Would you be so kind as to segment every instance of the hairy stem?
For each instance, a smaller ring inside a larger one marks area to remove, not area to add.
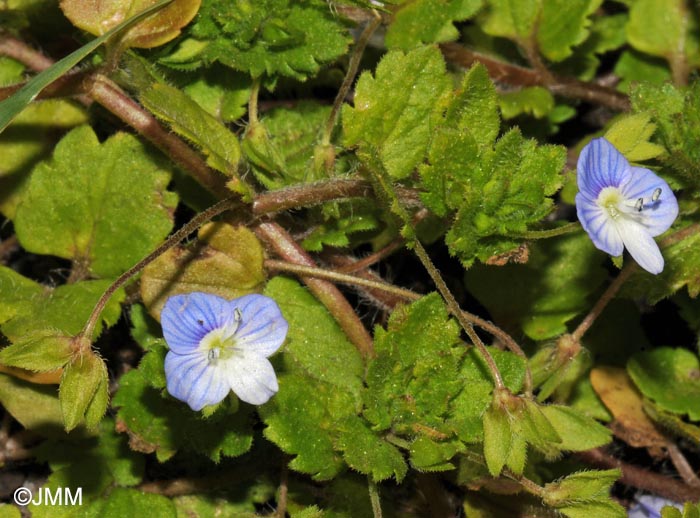
[[[248,110],[249,120],[249,124],[252,125],[259,123],[258,114],[258,100],[261,83],[261,78],[255,78],[252,83],[249,99]]]
[[[341,107],[351,87],[358,70],[360,62],[366,46],[372,35],[382,22],[381,18],[377,13],[373,11],[375,17],[368,24],[363,31],[357,41],[349,62],[347,72],[335,99],[321,139],[321,144],[326,146],[330,144],[332,133],[337,121]]]
[[[370,182],[360,179],[332,179],[275,190],[260,193],[255,198],[252,209],[254,215],[263,215],[303,207],[315,206],[328,201],[352,198],[365,198],[373,195],[373,189]],[[407,206],[419,206],[420,202],[417,191],[406,188],[399,188],[396,193]]]
[[[286,461],[281,468],[279,492],[277,499],[277,506],[275,514],[275,518],[285,518],[287,513],[286,512],[287,508],[288,492],[288,477],[289,471]]]
[[[40,72],[48,68],[55,63],[52,59],[33,49],[24,42],[9,35],[3,35],[0,39],[0,55],[7,56],[23,64],[35,72]]]
[[[375,482],[368,476],[367,478],[368,482],[369,495],[374,518],[382,518],[382,511],[380,498],[378,488]]]
[[[414,250],[419,259],[428,272],[435,285],[447,304],[449,310],[456,318],[484,359],[494,380],[496,390],[505,388],[501,373],[489,351],[473,328],[472,323],[464,316],[463,312],[421,243],[416,239],[414,242]]]
[[[373,343],[371,337],[352,307],[336,286],[329,282],[321,279],[305,276],[301,278],[320,302],[324,304],[351,341],[365,358],[374,357]],[[281,226],[273,222],[266,222],[258,225],[255,230],[259,238],[265,242],[281,257],[289,262],[308,267],[316,267],[315,262],[293,239]]]
[[[579,222],[572,222],[552,229],[527,231],[520,234],[517,236],[529,240],[540,239],[545,239],[575,232],[582,228]]]
[[[152,252],[118,277],[107,289],[100,298],[93,309],[87,322],[80,335],[92,341],[94,330],[101,314],[112,295],[130,279],[163,253],[177,244],[203,224],[220,214],[236,206],[239,202],[238,197],[232,197],[221,201],[195,216],[186,224],[172,235],[163,243]]]
[[[471,50],[457,43],[446,43],[439,45],[446,59],[466,69],[478,62],[485,66],[492,80],[522,87],[533,86],[542,86],[550,90],[552,94],[571,99],[581,100],[606,107],[618,111],[629,111],[631,107],[630,102],[627,96],[609,87],[590,82],[581,81],[575,78],[562,77],[555,75],[543,75],[540,71],[506,63],[489,56]]]
[[[615,296],[624,283],[636,269],[637,265],[633,262],[629,262],[608,287],[583,320],[570,336],[575,342],[579,342],[583,336],[588,330],[599,316],[607,305]]]
[[[317,267],[306,266],[285,261],[267,259],[263,264],[266,268],[278,271],[284,271],[294,273],[304,277],[311,277],[318,278],[349,285],[361,286],[391,293],[406,300],[418,300],[422,295],[406,289],[384,282],[371,280],[357,276]]]
[[[368,172],[372,177],[375,191],[389,209],[403,221],[405,236],[413,246],[413,250],[428,273],[446,303],[448,310],[457,320],[484,359],[493,378],[496,390],[505,388],[502,377],[494,359],[473,328],[472,324],[464,317],[462,310],[420,241],[416,236],[412,219],[408,212],[401,202],[391,180],[381,167],[374,169],[370,168]]]
[[[187,144],[159,123],[152,114],[136,103],[113,82],[104,76],[98,74],[89,78],[84,84],[87,94],[93,99],[134,129],[157,147],[198,181],[201,185],[220,198],[230,195],[229,191],[225,188],[225,178],[221,175],[209,168],[203,158]]]

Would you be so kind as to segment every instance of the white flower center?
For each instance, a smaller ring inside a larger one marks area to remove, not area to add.
[[[643,224],[646,219],[645,209],[659,201],[661,190],[660,188],[655,190],[650,197],[633,199],[625,199],[620,190],[616,187],[606,187],[600,191],[596,203],[607,213],[611,220],[615,221],[622,217],[633,220],[639,223]]]
[[[199,350],[206,355],[209,364],[214,364],[220,360],[225,360],[229,358],[233,355],[233,350],[236,344],[235,335],[241,323],[241,312],[236,308],[233,317],[229,322],[222,326],[212,330],[203,337],[199,345]]]

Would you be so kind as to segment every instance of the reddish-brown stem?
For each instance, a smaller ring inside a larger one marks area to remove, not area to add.
[[[53,65],[54,61],[35,50],[22,41],[7,35],[3,35],[0,39],[0,55],[5,55],[20,62],[35,72],[43,71]]]
[[[382,22],[382,18],[374,11],[374,19],[370,21],[361,34],[357,41],[351,57],[349,63],[347,72],[335,99],[321,139],[321,145],[329,145],[331,140],[331,136],[336,124],[340,109],[351,87],[358,70],[363,53],[368,42],[372,35]]]
[[[201,156],[183,141],[161,125],[152,114],[140,106],[121,90],[116,84],[106,77],[101,75],[93,75],[83,84],[87,94],[104,107],[134,129],[157,147],[195,178],[199,183],[220,198],[228,196],[225,186],[225,178],[221,175],[209,168]]]
[[[360,179],[333,179],[260,193],[254,200],[252,209],[254,215],[264,215],[291,209],[318,205],[331,200],[338,200],[350,198],[363,198],[374,196],[374,192],[370,182]],[[397,193],[407,207],[420,205],[417,191],[405,188],[399,188]]]
[[[310,277],[302,277],[303,282],[308,286],[310,290],[328,309],[350,340],[366,359],[374,355],[372,339],[350,304],[336,286],[327,281]],[[311,267],[317,266],[313,260],[292,238],[281,226],[273,222],[266,222],[258,225],[255,230],[258,237],[269,245],[274,252],[288,262]]]
[[[700,489],[689,486],[675,479],[652,472],[640,467],[619,460],[598,448],[577,454],[578,457],[587,463],[604,469],[617,468],[622,470],[621,482],[627,485],[650,492],[677,502],[700,501]]]
[[[571,335],[572,340],[579,342],[583,336],[599,316],[607,305],[615,296],[621,287],[634,271],[637,267],[636,263],[630,261],[617,276],[601,296],[587,315],[574,331]]]
[[[15,251],[19,249],[19,243],[17,238],[14,234],[4,240],[0,241],[0,264],[3,264],[8,257]]]
[[[275,518],[285,518],[287,513],[286,512],[287,508],[288,492],[288,468],[286,462],[281,468],[280,479],[281,477],[277,500],[277,506],[275,514]]]
[[[401,248],[405,245],[403,239],[396,239],[383,248],[361,259],[353,261],[349,261],[346,265],[338,267],[336,271],[343,273],[355,273],[368,268],[394,253],[397,250]]]
[[[628,111],[630,107],[629,99],[623,94],[609,87],[572,78],[558,76],[550,73],[544,74],[539,70],[509,64],[484,54],[473,51],[457,43],[445,43],[440,46],[446,59],[466,69],[476,63],[481,63],[486,67],[491,78],[496,81],[524,87],[531,86],[542,86],[550,90],[553,94],[567,98],[586,101],[592,103],[602,105],[617,111]]]
[[[675,443],[670,442],[666,445],[666,449],[671,460],[674,466],[687,485],[700,489],[700,479],[680,449]]]
[[[62,98],[75,96],[86,76],[89,73],[85,71],[69,72],[62,76],[52,83],[39,93],[36,99]],[[16,84],[0,88],[0,101],[8,98],[25,86],[25,82]],[[85,104],[89,104],[90,101],[84,96],[79,96],[79,100]]]

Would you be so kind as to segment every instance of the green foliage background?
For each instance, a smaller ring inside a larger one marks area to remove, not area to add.
[[[639,491],[654,491],[685,506],[684,511],[665,509],[663,517],[699,517],[696,462],[700,443],[700,304],[700,228],[698,208],[700,180],[700,21],[696,3],[689,0],[176,0],[180,7],[199,11],[189,24],[156,13],[157,26],[175,38],[150,50],[129,48],[128,21],[102,47],[70,23],[53,1],[0,4],[0,151],[0,400],[6,415],[0,439],[5,471],[29,473],[48,489],[82,487],[81,507],[28,505],[32,516],[271,516],[300,518],[386,516],[514,516],[623,517]],[[286,343],[273,358],[280,392],[259,408],[241,402],[233,395],[198,414],[167,394],[163,362],[168,349],[158,319],[167,296],[201,290],[229,298],[259,292],[275,299],[290,327]],[[658,277],[637,268],[628,256],[608,260],[575,222],[576,158],[583,144],[603,135],[634,164],[651,169],[669,182],[679,198],[680,216],[658,241],[667,266]],[[139,263],[191,217],[224,198],[231,210],[171,241],[145,263]],[[90,20],[98,27],[133,5],[118,0]],[[20,516],[9,503],[0,514]],[[672,453],[670,468],[658,444]],[[445,297],[448,286],[461,310]]]

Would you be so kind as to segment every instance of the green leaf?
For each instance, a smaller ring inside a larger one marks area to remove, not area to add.
[[[660,85],[671,80],[671,75],[667,64],[663,59],[654,57],[632,50],[627,50],[623,52],[615,65],[614,73],[622,79],[618,86],[619,91],[629,92],[642,82],[648,82],[656,85]]]
[[[344,466],[341,453],[336,451],[336,442],[338,435],[338,420],[356,414],[357,398],[335,386],[315,380],[311,383],[303,371],[298,374],[281,374],[278,379],[279,391],[275,397],[259,408],[260,417],[267,426],[264,431],[265,437],[275,444],[284,452],[295,456],[289,464],[292,469],[310,475],[315,480],[328,480],[336,476]]]
[[[142,275],[140,288],[142,298],[151,315],[159,319],[161,310],[167,299],[172,295],[194,292],[205,292],[214,294],[230,300],[259,290],[264,279],[262,246],[252,231],[244,227],[236,227],[223,223],[208,223],[200,228],[197,241],[183,247],[174,247],[163,254],[145,268]]]
[[[13,342],[19,342],[39,332],[54,333],[71,336],[77,335],[83,328],[97,301],[112,282],[105,280],[83,281],[77,283],[62,285],[52,289],[35,284],[38,288],[33,295],[15,305],[15,315],[1,326],[2,332]],[[101,331],[103,323],[109,326],[114,325],[121,315],[121,304],[125,295],[123,290],[118,290],[110,299],[102,313],[96,327],[96,334]],[[4,272],[0,271],[0,279]]]
[[[587,516],[599,516],[607,518],[623,518],[627,515],[624,508],[610,499],[609,494],[611,485],[619,478],[621,474],[619,469],[600,471],[588,471],[578,472],[567,476],[561,480],[545,484],[544,489],[544,500],[546,504],[557,509],[570,518],[583,518]]]
[[[627,371],[643,395],[653,400],[663,409],[680,414],[688,414],[691,420],[700,422],[700,361],[696,354],[686,349],[663,347],[639,353],[632,357],[627,364]]]
[[[557,405],[546,405],[539,408],[561,439],[561,443],[556,447],[562,451],[584,451],[604,445],[611,441],[611,431],[590,418],[569,407]]]
[[[322,179],[328,175],[325,169],[319,167],[317,144],[330,113],[330,107],[310,102],[301,102],[292,109],[277,108],[266,113],[264,119],[256,124],[249,125],[243,144],[243,148],[256,176],[261,183],[270,189]]]
[[[98,38],[91,41],[38,74],[25,85],[19,92],[0,102],[0,133],[4,130],[12,121],[41,91],[76,65],[101,45],[118,33],[129,27],[171,2],[173,0],[162,0],[155,3],[135,16],[122,22]]]
[[[466,447],[458,440],[454,439],[447,441],[436,441],[427,436],[421,436],[411,443],[410,450],[410,461],[412,466],[419,471],[442,471],[454,469],[455,467],[453,463],[449,462],[455,455],[464,451]]]
[[[448,436],[452,433],[444,421],[449,414],[450,401],[462,390],[463,382],[459,374],[459,361],[464,352],[464,345],[459,342],[459,327],[448,315],[443,302],[437,294],[433,293],[395,311],[391,315],[387,330],[376,328],[374,333],[376,358],[370,362],[367,370],[364,417],[378,430],[392,429],[396,433],[414,434],[423,430],[433,429]]]
[[[183,91],[213,116],[225,123],[235,121],[247,113],[247,106],[250,95],[251,79],[246,75],[222,66],[212,66],[193,78],[190,82],[183,86]]]
[[[43,293],[44,289],[41,285],[5,266],[0,265],[0,325],[11,319],[21,312],[26,301],[36,297],[40,297]]]
[[[338,442],[338,447],[342,450],[344,459],[351,468],[369,476],[376,482],[382,481],[394,477],[397,483],[401,482],[406,475],[408,468],[400,451],[369,428],[367,422],[356,416],[351,416],[341,421],[340,426],[342,432]]]
[[[422,43],[439,43],[457,40],[460,34],[452,23],[469,19],[481,8],[483,0],[414,0],[403,3],[395,13],[386,35],[386,44],[388,48],[408,50]]]
[[[504,92],[499,95],[499,104],[503,118],[507,120],[514,118],[522,114],[528,114],[532,115],[536,118],[542,118],[551,113],[555,106],[554,98],[548,90],[542,87],[529,87],[514,91]]]
[[[536,41],[537,49],[549,60],[557,62],[571,56],[574,47],[584,42],[589,36],[591,22],[588,17],[601,5],[602,0],[528,0],[524,1],[502,0],[492,0],[485,14],[483,29],[487,34],[509,38],[524,46],[529,46],[531,40]]]
[[[513,448],[513,441],[514,437],[511,428],[510,420],[504,409],[496,405],[491,405],[486,411],[483,416],[484,440],[484,455],[489,472],[495,477],[499,476],[509,457]]]
[[[635,162],[642,161],[657,157],[664,152],[663,147],[649,141],[656,127],[650,120],[649,115],[642,113],[625,116],[617,120],[607,131],[604,136],[619,151],[630,161]]]
[[[248,73],[253,77],[282,75],[302,81],[318,72],[321,66],[330,63],[346,52],[349,40],[340,21],[333,16],[326,3],[320,0],[305,0],[297,3],[287,0],[262,0],[254,4],[249,0],[204,0],[196,22],[187,31],[193,39],[185,39],[173,55],[161,61],[165,64],[179,66],[190,66],[203,61],[207,63],[217,61],[229,67]]]
[[[504,37],[515,40],[525,40],[529,38],[535,27],[535,25],[540,14],[542,0],[525,0],[521,1],[505,0],[491,0],[489,3],[489,8],[485,11],[483,21],[482,28],[488,35]]]
[[[630,18],[626,29],[628,40],[635,49],[645,53],[673,60],[678,52],[684,53],[683,44],[686,38],[687,16],[688,18],[687,8],[684,0],[636,0],[630,9]]]
[[[697,450],[700,450],[700,426],[695,425],[684,421],[682,417],[677,414],[665,411],[660,406],[649,400],[645,399],[643,402],[643,408],[646,415],[658,426],[664,429],[664,431],[685,440]]]
[[[222,456],[233,457],[241,455],[250,449],[253,436],[251,417],[252,407],[242,407],[232,414],[230,409],[222,408],[207,419],[203,419],[200,414],[192,411],[182,402],[162,397],[161,391],[151,387],[150,382],[140,368],[126,373],[120,380],[120,387],[113,399],[113,406],[118,407],[118,427],[129,434],[131,448],[142,453],[155,453],[159,461],[163,462],[169,459],[179,450],[194,451],[206,455],[217,463]]]
[[[320,252],[325,246],[332,247],[347,247],[356,244],[353,240],[353,235],[359,235],[358,239],[362,240],[363,236],[370,231],[375,231],[380,225],[376,201],[369,199],[355,199],[344,202],[337,202],[323,206],[317,213],[321,213],[322,222],[314,227],[310,234],[303,240],[302,244],[306,250]]]
[[[9,414],[15,419],[26,429],[35,431],[41,435],[49,436],[64,435],[63,422],[56,386],[52,385],[38,385],[4,374],[0,374],[0,402]]]
[[[166,84],[157,83],[140,93],[140,99],[144,106],[161,119],[167,122],[174,131],[193,143],[202,150],[207,158],[207,164],[230,177],[237,176],[237,166],[241,156],[240,146],[235,135],[213,116],[208,113],[195,101],[180,90]]]
[[[100,144],[91,128],[84,126],[71,131],[57,146],[52,161],[41,163],[35,168],[21,199],[15,218],[15,228],[22,247],[34,253],[55,255],[76,261],[95,276],[115,277],[133,265],[162,241],[172,227],[172,210],[175,205],[175,196],[165,190],[170,176],[135,137],[121,132]]]
[[[572,55],[572,48],[584,42],[589,35],[591,22],[588,17],[600,7],[602,0],[547,0],[542,2],[542,10],[537,25],[537,42],[541,53],[550,60],[558,62]]]
[[[305,374],[320,381],[336,386],[343,391],[358,397],[361,390],[364,367],[361,356],[357,350],[348,340],[345,334],[323,305],[321,305],[309,291],[294,280],[278,276],[272,279],[265,288],[264,294],[276,301],[289,325],[289,330],[284,349],[285,358],[292,357],[297,365],[304,369]]]
[[[463,441],[469,443],[481,442],[483,438],[482,416],[491,404],[494,382],[483,357],[475,348],[470,348],[467,353],[460,369],[460,378],[464,380],[464,388],[451,402],[451,412],[447,424],[457,435]],[[491,348],[490,352],[496,363],[506,386],[511,392],[516,393],[521,390],[525,373],[525,364],[524,360],[512,353]]]
[[[40,372],[51,371],[61,368],[69,361],[72,351],[73,338],[55,331],[45,330],[40,330],[29,333],[0,351],[0,363],[7,365]]]
[[[70,431],[84,420],[89,428],[94,428],[99,422],[106,410],[108,398],[107,393],[107,370],[104,361],[88,349],[82,352],[66,366],[62,375],[59,396],[66,431]]]
[[[103,485],[116,484],[120,486],[134,486],[140,483],[144,477],[145,461],[144,456],[131,450],[128,446],[125,435],[116,432],[114,420],[107,418],[100,424],[98,433],[76,441],[72,434],[68,436],[64,435],[46,441],[37,447],[36,456],[40,461],[48,463],[52,470],[56,472],[66,469],[75,473],[82,472],[84,479],[93,479],[97,485]]]
[[[344,141],[347,146],[358,146],[361,152],[372,152],[376,150],[385,168],[392,177],[399,179],[407,177],[424,158],[433,131],[438,121],[444,100],[450,88],[450,80],[445,72],[445,62],[436,47],[421,47],[406,54],[396,51],[388,52],[378,65],[374,77],[368,71],[362,74],[356,86],[354,102],[354,107],[343,106],[343,119]]]
[[[31,170],[37,162],[49,155],[55,143],[57,130],[67,129],[88,122],[87,112],[83,107],[71,101],[55,99],[48,99],[31,104],[16,117],[11,125],[6,128],[0,139],[0,154],[3,158],[3,165],[0,171],[0,212],[10,219],[14,218],[16,209],[21,197],[21,192],[27,181]]]
[[[360,412],[363,367],[360,355],[325,308],[304,288],[295,281],[277,276],[266,285],[265,294],[275,299],[290,325],[284,352],[278,360],[283,362],[279,379],[280,390],[272,400],[258,409],[266,426],[265,436],[287,453],[295,456],[289,466],[295,470],[309,474],[316,480],[326,480],[334,477],[344,465],[341,454],[337,449],[342,429],[341,421]]]
[[[497,142],[493,152],[488,151],[480,157],[480,163],[464,164],[458,174],[464,175],[460,186],[463,190],[470,179],[472,184],[465,194],[464,203],[459,207],[454,224],[448,233],[446,241],[452,253],[458,256],[466,266],[471,264],[475,256],[483,261],[517,247],[518,238],[508,237],[525,231],[528,225],[537,222],[551,210],[552,200],[548,197],[556,191],[561,182],[560,174],[565,158],[564,150],[560,147],[548,145],[538,146],[531,140],[524,140],[518,130],[511,130]]]
[[[602,255],[591,246],[588,236],[580,233],[539,241],[531,245],[529,261],[524,265],[510,264],[498,267],[477,265],[465,273],[465,286],[489,311],[496,322],[517,334],[523,331],[531,338],[541,340],[556,337],[567,331],[567,322],[590,308],[588,297],[597,290],[607,275],[602,265]]]
[[[126,47],[150,48],[161,45],[173,39],[180,34],[180,29],[189,23],[196,14],[200,4],[200,0],[174,0],[172,4],[122,34],[119,39],[119,44]],[[61,0],[60,5],[65,16],[76,26],[94,35],[101,35],[118,24],[122,20],[127,19],[153,4],[153,0],[133,0],[127,3],[116,2],[85,4],[80,0]]]
[[[103,507],[100,510],[100,515],[106,517],[115,516],[124,516],[132,514],[139,516],[144,516],[146,515],[161,518],[176,518],[177,514],[175,506],[172,501],[165,496],[151,493],[145,493],[134,489],[116,488],[109,496]]]

